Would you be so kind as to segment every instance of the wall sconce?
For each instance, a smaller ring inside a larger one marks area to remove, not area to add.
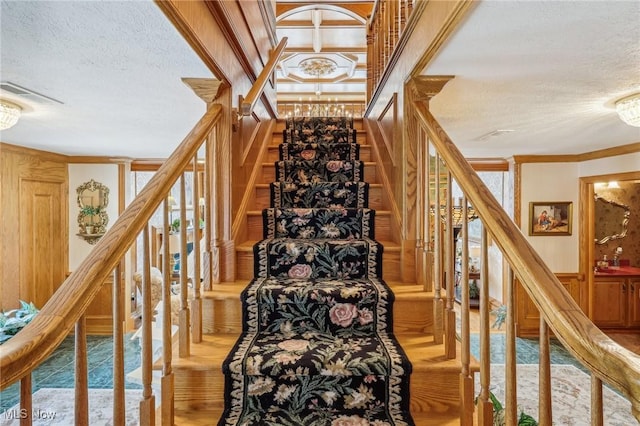
[[[640,92],[621,99],[615,102],[616,110],[620,119],[628,125],[636,127],[640,127]]]
[[[9,128],[15,125],[18,121],[21,115],[22,108],[14,103],[4,100],[0,100],[0,130],[4,130]]]

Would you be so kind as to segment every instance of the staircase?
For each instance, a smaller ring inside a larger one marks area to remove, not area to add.
[[[422,291],[419,285],[392,283],[393,292],[380,277],[397,282],[399,251],[390,240],[389,212],[383,208],[382,186],[375,181],[375,164],[359,120],[354,131],[334,132],[330,142],[313,140],[301,143],[290,130],[283,132],[284,121],[279,122],[268,153],[269,166],[263,166],[263,180],[257,185],[255,210],[248,212],[247,230],[250,240],[238,246],[237,271],[245,280],[222,284],[204,295],[204,342],[192,345],[190,358],[173,358],[176,378],[176,424],[215,424],[221,416],[220,424],[330,424],[334,421],[378,420],[382,424],[458,424],[459,399],[458,392],[459,360],[445,360],[443,346],[434,344],[431,333],[432,306],[431,295]],[[344,134],[358,135],[356,140],[343,140]],[[374,235],[384,241],[384,258],[381,244],[373,239]],[[254,277],[247,287],[247,271]],[[396,250],[387,250],[387,243]]]

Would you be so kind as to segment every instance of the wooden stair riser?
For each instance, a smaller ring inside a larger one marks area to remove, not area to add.
[[[253,252],[251,249],[243,247],[238,247],[236,250],[236,280],[249,280],[253,278],[254,274],[254,265]],[[401,281],[400,254],[400,249],[390,250],[386,246],[383,255],[383,278],[387,281]]]
[[[424,293],[408,292],[410,293],[397,295],[394,304],[393,318],[394,330],[395,334],[417,334],[432,333],[433,305],[431,296]],[[215,334],[242,333],[242,308],[239,292],[225,294],[224,296],[217,295],[211,299],[208,294],[203,297],[203,334]]]
[[[458,384],[459,370],[451,368],[445,369],[420,369],[412,372],[410,387],[412,413],[435,413],[439,414],[450,413],[455,414],[459,412],[459,391]],[[212,365],[205,369],[178,368],[174,370],[175,376],[175,406],[177,410],[189,410],[220,409],[224,408],[224,377],[221,371],[221,365]]]
[[[248,213],[247,222],[247,240],[259,240],[263,238],[263,226],[262,211],[253,211]],[[390,241],[392,237],[390,229],[390,216],[389,212],[382,212],[378,210],[375,217],[375,236],[377,240],[386,241]]]
[[[451,424],[445,423],[418,422],[418,419],[436,418],[441,419],[457,417],[460,409],[459,386],[460,365],[459,352],[457,359],[449,360],[444,359],[444,345],[434,345],[431,338],[421,335],[396,333],[413,366],[410,386],[411,398],[411,411],[418,425],[442,424]],[[192,345],[191,357],[183,359],[174,357],[175,391],[175,408],[180,411],[197,410],[222,410],[224,402],[224,378],[222,372],[222,361],[235,342],[238,334],[223,334],[214,336],[205,336],[203,343]],[[478,367],[475,363],[471,369],[477,373]],[[431,304],[430,300],[422,299],[421,303]]]
[[[273,162],[266,162],[262,164],[261,176],[257,183],[268,184],[276,180],[275,175],[275,168]],[[373,183],[377,183],[376,176],[376,164],[371,162],[366,162],[364,165],[364,177],[363,181],[365,181],[371,184]]]
[[[278,145],[273,145],[268,147],[267,155],[265,162],[273,163],[279,160],[279,152]],[[367,145],[360,145],[360,151],[359,160],[367,162],[371,162],[371,147]]]
[[[255,205],[252,211],[261,211],[266,208],[270,208],[270,188],[268,184],[262,184],[255,187],[256,192],[255,197]],[[374,184],[369,186],[369,208],[377,210],[384,210],[382,201],[383,193],[382,186]]]

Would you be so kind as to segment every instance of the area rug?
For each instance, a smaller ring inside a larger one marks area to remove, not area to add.
[[[590,377],[579,369],[571,365],[561,365],[553,364],[551,368],[553,424],[567,426],[584,426],[590,424]],[[517,364],[517,387],[518,407],[538,421],[538,364]],[[604,424],[608,426],[626,426],[639,424],[631,413],[631,404],[625,399],[608,387],[603,386]],[[491,364],[491,383],[490,390],[504,404],[505,398],[505,370],[503,364]],[[480,393],[479,374],[476,374],[476,394]]]
[[[74,424],[75,389],[66,388],[41,388],[33,394],[33,425],[40,426],[68,426]],[[89,389],[89,425],[94,426],[108,426],[113,424],[113,389]],[[124,409],[126,417],[125,424],[133,426],[139,424],[139,404],[142,394],[142,390],[125,390],[125,405]],[[0,426],[19,426],[21,413],[19,405],[15,406],[0,414]]]

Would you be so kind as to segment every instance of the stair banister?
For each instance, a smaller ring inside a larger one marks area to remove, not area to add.
[[[278,45],[271,55],[268,61],[265,65],[260,74],[247,94],[245,98],[240,101],[240,116],[247,116],[251,115],[254,107],[261,96],[267,83],[270,79],[285,49],[288,39],[287,37],[283,37]]]
[[[109,230],[100,240],[74,273],[69,276],[30,323],[14,337],[2,345],[0,356],[0,390],[4,388],[27,375],[47,358],[68,334],[102,288],[94,283],[104,281],[123,257],[135,240],[139,231],[145,226],[157,207],[169,191],[175,181],[189,163],[206,137],[216,125],[222,116],[222,106],[214,105],[205,113],[169,159],[161,167],[132,203],[124,211]]]
[[[640,420],[640,356],[619,345],[603,333],[593,324],[567,292],[557,278],[531,246],[519,229],[496,200],[467,161],[429,111],[427,102],[417,99],[413,104],[420,122],[462,189],[481,218],[484,225],[491,234],[511,267],[517,274],[523,286],[555,334],[570,352],[575,357],[596,375],[622,392],[631,401],[633,415]],[[509,304],[513,306],[513,298]]]

